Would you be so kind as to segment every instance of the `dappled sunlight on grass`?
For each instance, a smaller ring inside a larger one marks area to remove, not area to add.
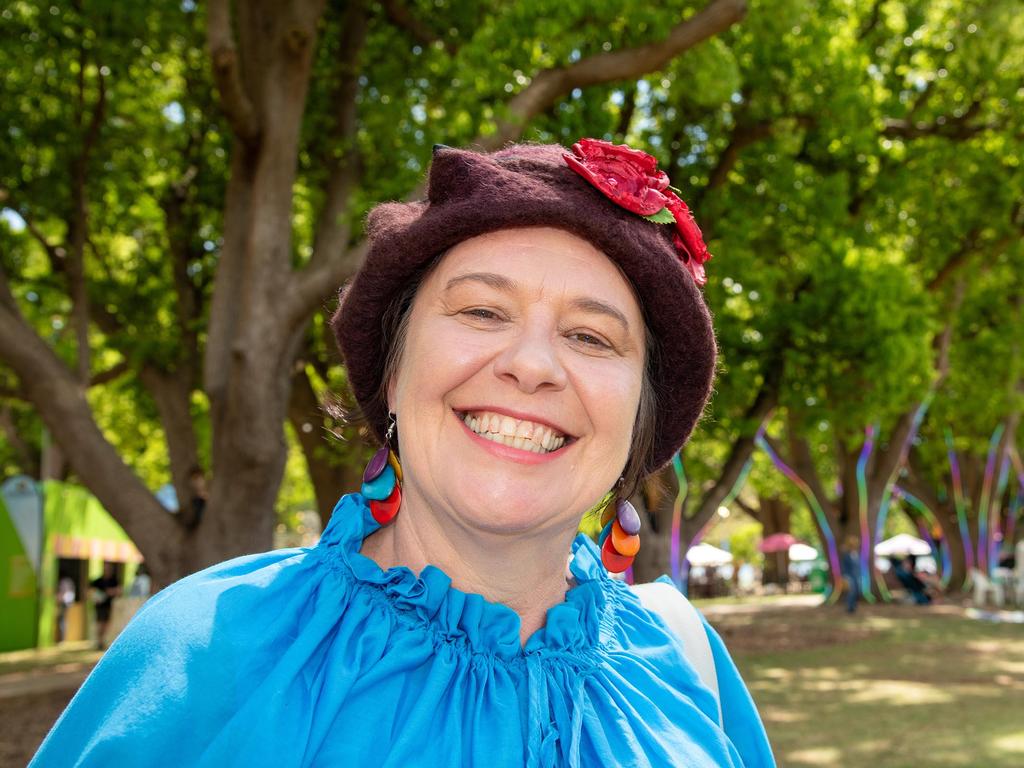
[[[876,681],[860,681],[844,686],[849,695],[845,699],[851,703],[877,703],[889,706],[942,704],[955,702],[955,698],[952,694],[934,685],[892,680],[880,680]]]
[[[994,748],[1001,750],[1009,754],[1014,754],[1024,756],[1024,727],[1017,733],[1001,737],[995,739],[993,744]]]
[[[769,712],[763,712],[762,715],[766,723],[789,723],[805,722],[809,719],[809,715],[805,713],[796,712],[778,707]]]
[[[827,747],[801,750],[792,753],[791,758],[795,761],[802,765],[823,766],[831,766],[838,765],[842,757],[838,749]]]
[[[990,768],[1019,768],[1024,762],[1024,634],[1019,626],[973,621],[945,607],[943,611],[915,610],[915,606],[874,606],[850,618],[833,608],[800,609],[771,608],[757,615],[714,617],[711,622],[724,634],[759,706],[781,766],[849,765],[876,768],[979,766]]]

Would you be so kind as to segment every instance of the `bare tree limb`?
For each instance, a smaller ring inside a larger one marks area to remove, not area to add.
[[[255,144],[260,135],[259,120],[245,89],[232,29],[231,0],[210,0],[207,12],[207,42],[212,64],[214,81],[220,96],[221,107],[237,137],[246,144]]]
[[[665,40],[633,48],[601,53],[578,61],[566,67],[556,67],[539,72],[527,87],[510,100],[507,106],[508,118],[499,122],[496,132],[478,142],[484,149],[492,150],[518,138],[530,120],[575,88],[583,88],[598,84],[631,79],[662,68],[677,56],[709,38],[726,30],[743,19],[747,11],[746,0],[713,0],[703,10],[672,28]]]

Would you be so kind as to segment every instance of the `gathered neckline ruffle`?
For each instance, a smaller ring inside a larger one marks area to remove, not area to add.
[[[463,592],[452,586],[450,577],[439,568],[428,564],[418,576],[407,566],[397,566],[384,570],[375,561],[359,552],[364,539],[380,527],[371,515],[368,503],[359,493],[343,496],[336,506],[317,547],[331,567],[346,580],[380,594],[402,620],[420,625],[434,636],[436,642],[506,662],[520,661],[531,656],[568,655],[583,663],[598,647],[603,624],[610,620],[611,581],[593,541],[581,533],[574,539],[569,567],[576,584],[567,591],[564,601],[548,609],[545,625],[532,634],[524,646],[520,645],[520,618],[509,606],[489,601],[479,594]]]

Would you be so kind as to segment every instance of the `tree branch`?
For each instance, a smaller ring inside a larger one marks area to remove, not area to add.
[[[352,3],[346,13],[341,57],[338,62],[339,81],[333,100],[338,107],[331,136],[328,141],[329,157],[324,161],[328,169],[328,178],[324,192],[324,201],[317,220],[312,257],[307,265],[294,275],[287,301],[286,318],[291,327],[295,327],[304,322],[310,311],[342,283],[361,263],[365,248],[348,249],[351,230],[350,199],[361,172],[361,161],[356,147],[358,82],[361,56],[365,43],[368,24],[367,12],[362,3]]]
[[[740,154],[745,148],[772,135],[774,128],[774,122],[770,120],[764,120],[751,124],[741,125],[737,123],[730,136],[729,142],[721,154],[715,167],[709,176],[709,181],[705,188],[705,192],[722,186],[737,162]]]
[[[39,462],[36,454],[21,437],[19,433],[9,406],[5,405],[0,408],[0,433],[6,435],[6,439],[18,458],[21,472],[32,477],[39,477]]]
[[[775,373],[770,372],[753,402],[744,415],[743,422],[743,429],[734,441],[727,459],[723,465],[713,486],[703,494],[699,504],[692,514],[688,516],[688,526],[691,530],[701,528],[717,510],[739,478],[744,467],[756,448],[756,435],[776,405],[778,398],[778,387],[782,371],[782,363],[779,359]]]
[[[598,54],[563,68],[554,68],[540,72],[527,87],[508,103],[511,120],[501,123],[496,134],[477,138],[473,143],[486,150],[495,149],[520,136],[529,120],[547,109],[559,98],[575,88],[638,77],[665,65],[676,56],[737,23],[746,15],[746,0],[713,0],[708,6],[687,20],[673,27],[665,40],[640,47]],[[339,175],[328,184],[328,198],[318,223],[319,245],[314,245],[314,255],[309,264],[295,276],[289,295],[286,316],[293,327],[304,321],[311,308],[326,300],[363,261],[368,245],[366,241],[346,250],[337,244],[347,238],[347,224],[340,225],[350,191],[356,180],[351,174],[354,169],[339,168]],[[420,197],[420,190],[416,190],[411,197]]]
[[[928,282],[925,287],[927,291],[933,293],[938,291],[952,275],[956,273],[971,256],[980,249],[982,228],[978,226],[972,229],[962,238],[958,247]],[[1016,201],[1010,213],[1010,225],[1015,231],[1005,233],[1002,237],[990,244],[985,244],[985,250],[990,258],[1000,253],[1024,236],[1024,199]]]
[[[630,87],[625,90],[623,94],[623,104],[619,116],[617,127],[615,132],[621,141],[625,142],[631,125],[633,116],[636,108],[636,99],[638,92],[637,84],[633,83]]]
[[[382,5],[386,15],[392,24],[408,33],[415,41],[425,48],[433,46],[437,42],[441,42],[448,55],[455,55],[458,47],[450,40],[438,34],[425,23],[414,15],[408,6],[398,0],[382,0]]]
[[[66,252],[63,247],[51,245],[46,237],[37,227],[31,218],[26,216],[25,212],[19,209],[18,213],[26,224],[26,228],[30,233],[44,249],[47,255],[52,270],[57,274],[63,273],[65,269],[65,260]]]
[[[14,370],[27,396],[76,472],[140,547],[157,556],[171,557],[177,542],[173,524],[154,497],[108,442],[95,422],[83,389],[68,369],[18,312],[5,275],[0,270],[0,357]]]
[[[29,403],[24,393],[20,388],[4,386],[0,386],[0,399],[18,400],[19,401]]]
[[[598,84],[631,79],[662,68],[677,56],[709,38],[726,30],[743,19],[747,11],[746,0],[713,0],[703,10],[672,28],[664,40],[638,47],[598,54],[578,61],[566,67],[557,67],[540,71],[527,87],[510,100],[507,106],[508,118],[499,122],[497,130],[493,135],[481,139],[478,143],[486,150],[492,150],[518,138],[532,118],[541,113],[574,88],[583,88]]]
[[[808,441],[805,437],[797,435],[790,417],[787,427],[788,442],[790,447],[791,460],[789,464],[796,473],[805,481],[823,509],[828,510],[832,507],[832,503],[821,479],[813,459]],[[779,449],[766,435],[773,450],[780,456],[784,455]]]
[[[212,65],[214,82],[220,95],[221,107],[237,137],[243,142],[251,145],[257,142],[261,132],[258,118],[245,89],[232,28],[230,0],[210,0],[207,13],[207,43]]]
[[[881,9],[886,0],[874,0],[870,13],[861,26],[857,33],[857,40],[862,42],[877,26],[881,17]]]
[[[981,102],[976,99],[960,116],[941,116],[930,122],[920,121],[914,122],[908,119],[884,118],[882,135],[889,138],[898,138],[910,140],[931,136],[947,138],[957,141],[963,141],[988,130],[993,130],[1001,127],[1002,123],[998,121],[992,121],[981,123],[971,123],[981,109]]]
[[[90,379],[89,384],[90,387],[103,385],[118,378],[130,370],[130,366],[126,360],[122,360],[104,371],[93,375]]]

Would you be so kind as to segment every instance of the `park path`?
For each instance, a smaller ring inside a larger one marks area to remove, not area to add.
[[[19,697],[63,691],[73,691],[80,686],[101,656],[100,652],[95,650],[87,643],[66,643],[60,646],[42,649],[29,649],[0,654],[0,700],[8,700]]]
[[[695,605],[701,613],[707,617],[747,614],[756,614],[779,609],[792,608],[810,608],[822,605],[823,597],[819,594],[802,594],[784,595],[762,600],[752,600],[748,602],[699,602]]]
[[[59,665],[53,669],[11,673],[0,675],[0,699],[16,698],[27,695],[47,693],[56,691],[77,689],[86,678],[95,664],[82,662]]]

